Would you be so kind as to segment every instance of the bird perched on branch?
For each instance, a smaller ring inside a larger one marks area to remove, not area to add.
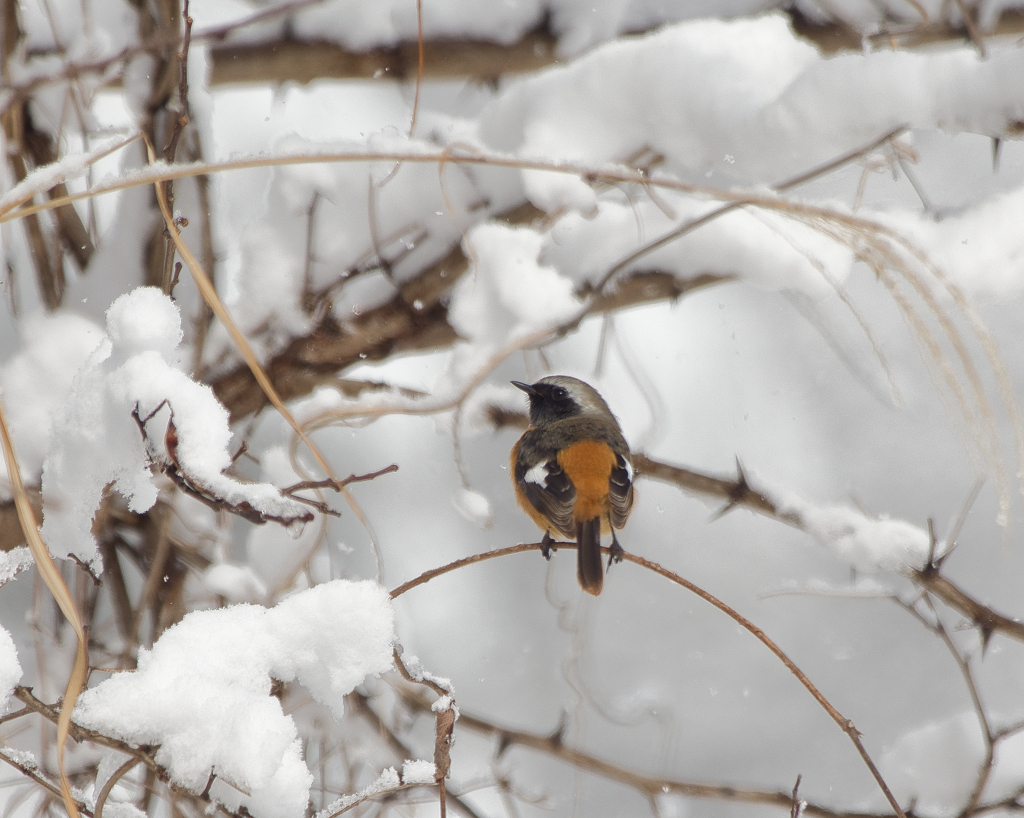
[[[531,385],[515,381],[513,385],[527,393],[530,403],[530,426],[511,450],[512,476],[517,502],[543,531],[542,551],[549,558],[553,532],[577,541],[577,573],[580,586],[587,592],[597,596],[602,590],[604,573],[601,558],[600,542],[602,533],[612,532],[609,563],[621,561],[622,550],[614,531],[624,527],[634,501],[630,451],[615,417],[597,391],[578,379],[565,376],[549,376]]]

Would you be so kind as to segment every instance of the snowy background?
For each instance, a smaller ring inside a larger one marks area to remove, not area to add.
[[[1,248],[0,391],[22,478],[89,637],[90,679],[73,713],[93,739],[67,744],[66,771],[82,814],[290,817],[319,813],[437,815],[434,723],[458,708],[446,807],[465,816],[784,815],[796,780],[809,815],[895,814],[852,742],[775,655],[721,611],[636,563],[614,566],[598,599],[580,593],[572,553],[520,553],[462,567],[389,600],[388,591],[452,561],[540,538],[511,495],[507,455],[522,428],[525,399],[509,382],[569,373],[596,386],[616,413],[634,453],[651,460],[621,545],[700,586],[765,631],[859,733],[902,810],[929,818],[1024,811],[1024,629],[1017,623],[1024,586],[1024,422],[1017,402],[1024,393],[1024,59],[1022,13],[1012,2],[646,2],[423,0],[426,81],[415,91],[415,0],[265,4],[212,0],[195,4],[183,83],[181,7],[167,2],[5,0],[3,7]],[[6,470],[0,480],[0,695],[11,700],[0,724],[4,814],[63,814],[52,706],[65,692],[76,643],[23,545]],[[317,453],[264,398],[228,328],[211,314],[167,232],[151,182],[164,176],[176,163],[173,210],[185,240]],[[352,60],[306,84],[276,53]],[[327,478],[320,454],[336,479],[363,475],[340,492],[294,486]],[[538,64],[518,73],[502,67],[522,42]],[[220,81],[231,61],[246,61],[252,82]],[[445,64],[463,45],[475,49],[474,69]],[[75,210],[30,209],[73,193]],[[420,683],[394,670],[393,645]],[[654,465],[689,469],[675,484]]]

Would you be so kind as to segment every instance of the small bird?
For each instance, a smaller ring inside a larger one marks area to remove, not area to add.
[[[530,425],[511,451],[512,476],[517,502],[543,531],[542,552],[549,558],[552,532],[577,540],[577,578],[584,591],[596,596],[602,591],[603,575],[600,546],[601,533],[612,532],[610,563],[620,561],[623,552],[614,531],[624,527],[634,502],[633,475],[630,452],[617,421],[598,391],[580,380],[565,376],[549,376],[531,385],[515,381],[511,383],[528,394],[530,403]]]

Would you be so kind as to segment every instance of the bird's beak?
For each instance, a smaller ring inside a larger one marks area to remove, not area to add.
[[[525,392],[530,396],[534,396],[538,394],[536,389],[532,386],[528,384],[521,382],[515,381],[511,381],[511,384]]]

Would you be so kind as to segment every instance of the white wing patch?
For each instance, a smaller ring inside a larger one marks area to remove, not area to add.
[[[528,483],[533,483],[545,488],[549,472],[545,462],[541,462],[530,468],[525,474],[523,480]]]

